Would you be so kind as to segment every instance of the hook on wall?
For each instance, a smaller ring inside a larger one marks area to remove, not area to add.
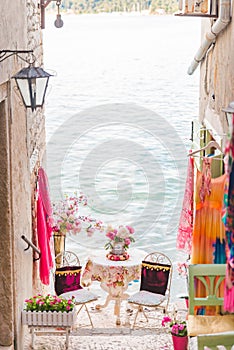
[[[24,251],[28,250],[30,247],[40,256],[37,258],[33,258],[33,261],[39,260],[41,256],[41,253],[39,249],[30,241],[23,235],[21,237],[28,245],[28,247],[24,249]]]

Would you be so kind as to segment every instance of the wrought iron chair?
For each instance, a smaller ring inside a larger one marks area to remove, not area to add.
[[[170,296],[171,283],[172,273],[172,263],[170,259],[165,254],[158,252],[154,252],[147,255],[142,262],[141,273],[141,278],[140,291],[128,298],[128,303],[133,304],[137,309],[133,325],[133,329],[135,327],[137,319],[139,312],[143,312],[144,315],[148,323],[148,318],[143,308],[146,307],[161,308],[165,314],[167,312]]]
[[[80,306],[77,315],[79,314],[83,307],[87,313],[92,329],[93,327],[93,323],[88,309],[87,304],[94,301],[98,299],[96,295],[89,291],[83,288],[80,284],[81,272],[82,268],[78,256],[74,253],[69,251],[65,251],[56,256],[55,286],[55,291],[57,295],[66,298],[70,298],[74,295],[76,305]]]

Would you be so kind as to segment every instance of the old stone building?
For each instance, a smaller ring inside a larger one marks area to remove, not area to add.
[[[13,76],[23,67],[28,64],[16,55],[12,56],[0,62],[0,208],[1,212],[0,229],[1,238],[0,245],[0,349],[15,349],[22,350],[24,336],[21,321],[21,312],[24,300],[39,289],[37,276],[38,262],[33,261],[34,254],[31,248],[26,251],[27,245],[20,236],[25,235],[29,241],[34,241],[34,233],[33,216],[34,212],[37,168],[42,164],[45,151],[45,122],[43,110],[39,108],[32,112],[24,107]],[[227,23],[201,57],[200,74],[200,107],[199,120],[207,131],[207,138],[214,138],[223,146],[228,127],[223,108],[227,106],[229,102],[234,100],[234,48],[232,44],[234,37],[234,25],[232,19],[234,12],[231,0],[220,0],[219,6],[223,5],[225,14],[221,21]],[[0,50],[33,50],[36,60],[36,65],[41,66],[43,62],[42,32],[40,26],[40,0],[18,0],[10,1],[0,0]],[[209,36],[218,18],[202,18],[202,34],[201,43]]]
[[[43,110],[37,109],[33,112],[23,106],[21,97],[16,88],[16,84],[12,76],[28,64],[15,55],[0,62],[0,161],[0,208],[1,212],[0,229],[1,236],[0,245],[0,344],[0,349],[23,349],[23,336],[21,322],[21,312],[24,300],[33,293],[33,269],[33,249],[24,250],[27,246],[20,236],[24,235],[32,242],[32,217],[31,200],[34,196],[37,168],[42,160],[45,148],[45,126]],[[39,0],[16,0],[7,2],[0,0],[0,50],[33,50],[36,60],[35,66],[41,66],[43,58],[42,53],[42,33],[40,27],[40,17]],[[23,58],[27,59],[26,54],[21,54]]]
[[[217,1],[213,0],[214,4],[217,8],[217,18],[202,18],[201,47],[195,49],[195,59],[191,58],[192,63],[188,70],[191,75],[200,63],[200,82],[199,121],[206,134],[204,140],[206,143],[210,139],[215,139],[223,148],[225,145],[226,137],[228,130],[228,125],[225,113],[221,110],[226,107],[230,102],[234,100],[234,49],[232,44],[234,36],[234,24],[232,19],[234,10],[231,0],[223,0]]]

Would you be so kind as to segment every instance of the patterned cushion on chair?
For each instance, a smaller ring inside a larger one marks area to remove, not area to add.
[[[152,293],[147,291],[141,290],[130,297],[128,300],[129,303],[132,303],[140,305],[149,306],[156,306],[160,304],[165,300],[165,296],[164,296],[160,294]]]
[[[75,291],[61,294],[60,297],[62,297],[66,299],[70,299],[73,295],[75,298],[75,302],[77,305],[93,301],[97,300],[98,298],[96,295],[89,291],[84,289],[80,289]]]
[[[76,290],[83,289],[80,285],[81,269],[83,268],[80,266],[64,266],[66,267],[57,268],[55,272],[55,291],[57,295],[60,295],[64,293]]]
[[[165,295],[167,288],[169,275],[171,267],[170,265],[159,263],[150,262],[146,261],[142,261],[141,278],[141,283],[140,290],[143,290],[148,291],[154,293]]]

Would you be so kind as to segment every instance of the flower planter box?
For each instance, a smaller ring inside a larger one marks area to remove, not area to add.
[[[65,347],[67,350],[69,347],[69,337],[71,328],[75,321],[76,313],[75,309],[68,312],[36,311],[28,311],[22,310],[22,324],[30,327],[32,338],[32,349],[34,349],[34,335],[42,333],[50,334],[56,332],[46,331],[40,330],[40,328],[48,328],[46,327],[52,328],[63,327],[66,334],[66,338]],[[59,334],[63,331],[59,330]]]
[[[67,327],[71,327],[73,324],[75,320],[75,310],[73,310],[69,312],[65,312],[39,311],[24,311],[26,310],[22,311],[22,323],[27,325],[30,326],[42,326],[47,327],[52,326]]]

